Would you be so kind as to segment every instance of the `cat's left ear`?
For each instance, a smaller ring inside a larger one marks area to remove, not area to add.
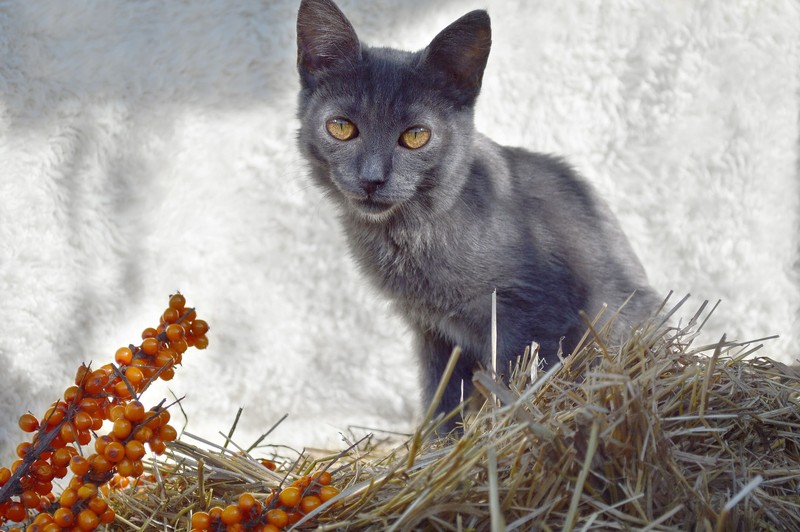
[[[422,53],[422,64],[442,81],[442,87],[461,105],[472,105],[480,92],[483,74],[488,58],[491,46],[491,26],[488,12],[481,10],[475,10],[461,17],[439,33]]]
[[[299,8],[297,22],[297,34],[298,52],[297,63],[301,79],[306,86],[313,83],[320,73],[337,65],[357,62],[361,57],[361,45],[352,25],[332,0],[302,0]]]

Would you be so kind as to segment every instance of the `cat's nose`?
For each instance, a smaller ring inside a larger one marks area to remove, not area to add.
[[[387,180],[387,173],[385,168],[381,161],[374,159],[366,161],[361,170],[359,177],[359,183],[363,190],[369,195],[374,194]]]

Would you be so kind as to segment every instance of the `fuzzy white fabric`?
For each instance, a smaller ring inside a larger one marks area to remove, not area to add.
[[[229,428],[239,405],[245,408],[237,439],[246,445],[286,413],[290,416],[268,439],[297,447],[335,445],[351,425],[408,431],[419,412],[416,373],[407,330],[355,271],[332,207],[309,182],[296,149],[295,0],[255,1],[140,2],[8,0],[0,2],[0,439],[4,463],[19,436],[16,416],[29,409],[38,415],[65,389],[81,361],[105,363],[155,321],[169,294],[180,289],[212,325],[209,350],[190,353],[168,388],[184,399],[190,431],[212,438]],[[478,128],[498,141],[564,155],[595,184],[616,211],[658,290],[694,294],[685,317],[704,299],[724,301],[707,328],[709,342],[723,335],[742,340],[780,333],[763,353],[790,362],[800,351],[798,128],[800,75],[800,8],[793,0],[640,2],[579,0],[567,2],[341,0],[341,6],[365,42],[413,49],[424,47],[441,28],[471,8],[488,7],[493,20],[494,43],[477,112]],[[169,392],[161,385],[144,396],[150,405]]]

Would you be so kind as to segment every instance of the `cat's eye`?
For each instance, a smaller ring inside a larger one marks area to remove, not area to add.
[[[403,132],[399,140],[400,144],[405,147],[411,149],[418,149],[427,144],[431,137],[431,131],[425,127],[416,126],[408,129]]]
[[[334,118],[326,121],[326,129],[331,136],[342,141],[346,141],[355,138],[358,134],[358,130],[355,124],[344,118]]]

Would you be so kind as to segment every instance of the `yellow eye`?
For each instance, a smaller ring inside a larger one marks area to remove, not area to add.
[[[431,137],[431,133],[429,129],[422,127],[412,127],[403,132],[400,138],[400,144],[405,147],[411,149],[417,149],[422,147],[427,144]]]
[[[343,118],[336,118],[326,121],[326,128],[330,135],[339,140],[346,141],[356,137],[358,134],[358,130],[354,124],[348,120]]]

